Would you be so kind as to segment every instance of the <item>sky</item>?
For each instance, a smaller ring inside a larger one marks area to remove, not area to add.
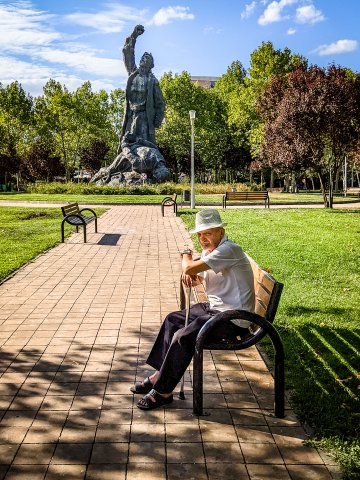
[[[94,92],[103,89],[110,91],[118,87],[125,88],[127,75],[122,60],[122,47],[125,39],[138,23],[145,27],[145,33],[137,39],[136,58],[137,64],[144,51],[152,52],[155,61],[154,74],[159,78],[166,72],[180,73],[185,70],[193,76],[222,76],[233,61],[239,60],[247,70],[250,64],[250,54],[264,42],[271,41],[276,49],[290,48],[291,52],[305,56],[310,63],[325,67],[332,63],[360,71],[360,0],[190,0],[183,2],[179,0],[137,0],[131,1],[92,0],[0,0],[0,82],[5,85],[17,80],[27,92],[34,96],[41,95],[43,86],[51,77],[73,91],[89,79]]]

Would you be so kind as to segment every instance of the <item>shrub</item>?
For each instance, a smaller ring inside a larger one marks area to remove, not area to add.
[[[51,183],[30,184],[27,188],[27,193],[50,194],[68,194],[91,195],[170,195],[175,192],[180,195],[183,190],[190,190],[192,186],[188,183],[180,184],[169,182],[158,184],[150,184],[126,186],[114,187],[106,185],[98,186],[94,184],[69,182],[67,183],[60,183],[55,182]],[[255,190],[259,187],[253,183],[251,187],[241,183],[233,184],[200,184],[196,183],[195,188],[196,194],[221,194],[234,188],[238,191],[244,191]]]

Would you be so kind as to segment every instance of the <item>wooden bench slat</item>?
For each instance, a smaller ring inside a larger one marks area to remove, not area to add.
[[[266,308],[260,303],[257,301],[256,300],[255,307],[255,313],[263,317],[265,317],[266,312]]]
[[[268,304],[271,294],[271,290],[269,293],[269,290],[265,288],[263,284],[259,283],[255,286],[255,294],[256,298],[260,300],[266,305]]]

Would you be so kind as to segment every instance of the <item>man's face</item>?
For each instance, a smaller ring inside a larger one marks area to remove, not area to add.
[[[151,70],[152,66],[152,60],[150,56],[146,55],[144,55],[141,59],[139,65],[140,70],[143,72],[147,73]]]
[[[221,240],[224,235],[224,230],[222,227],[218,227],[202,231],[197,233],[199,241],[203,249],[209,253],[213,251],[219,244]]]

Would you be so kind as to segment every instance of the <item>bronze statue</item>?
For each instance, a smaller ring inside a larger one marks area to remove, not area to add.
[[[142,56],[137,68],[135,61],[135,46],[137,37],[145,32],[143,25],[137,25],[130,36],[126,38],[123,49],[124,64],[129,75],[126,88],[126,102],[124,118],[117,156],[109,167],[100,169],[91,180],[91,183],[115,185],[141,183],[145,180],[150,183],[165,181],[170,176],[164,160],[156,145],[155,136],[155,128],[159,128],[164,118],[165,108],[165,102],[158,81],[151,71],[154,66],[154,61],[151,53],[145,52]]]
[[[136,136],[155,144],[155,128],[159,128],[164,118],[165,106],[165,102],[158,81],[150,70],[154,67],[154,61],[151,53],[146,52],[142,55],[138,69],[135,62],[135,45],[137,37],[144,33],[144,27],[138,24],[131,35],[126,38],[123,50],[124,63],[129,75],[126,90],[126,106],[122,132],[123,136],[127,131],[136,135]]]

